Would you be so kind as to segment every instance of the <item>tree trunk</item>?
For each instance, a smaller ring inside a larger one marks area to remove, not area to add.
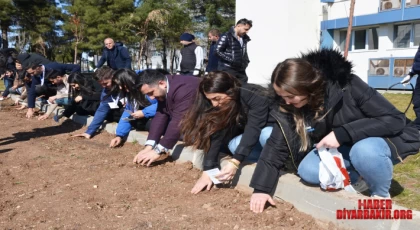
[[[163,54],[162,59],[163,69],[167,70],[167,57],[166,53],[167,49],[167,43],[165,39],[162,39],[163,45],[163,52],[162,56]]]
[[[352,30],[353,19],[355,3],[355,0],[351,0],[350,6],[350,10],[349,23],[347,31],[346,40],[345,48],[344,53],[344,57],[347,59],[349,47],[351,34]]]
[[[9,25],[5,23],[2,22],[1,24],[2,36],[1,34],[2,38],[2,47],[3,49],[8,48],[8,31]]]
[[[174,72],[174,65],[176,50],[176,48],[173,48],[171,55],[171,62],[170,71],[172,75]]]
[[[77,58],[78,46],[77,42],[76,42],[74,50],[74,64],[77,64]]]

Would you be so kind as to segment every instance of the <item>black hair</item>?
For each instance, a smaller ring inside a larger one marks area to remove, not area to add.
[[[69,85],[72,84],[78,84],[79,86],[79,90],[74,90],[73,87],[69,87],[69,97],[73,97],[74,98],[79,95],[83,94],[91,96],[94,92],[94,86],[92,80],[88,78],[82,74],[77,72],[73,73],[71,73],[68,78],[68,81]]]
[[[62,73],[59,71],[53,69],[49,71],[48,71],[45,77],[48,81],[54,80],[55,79],[59,76],[62,76]]]
[[[129,103],[134,107],[134,102],[142,107],[150,106],[150,102],[146,98],[140,91],[139,87],[136,87],[140,84],[141,78],[135,72],[129,69],[119,69],[113,74],[112,83],[112,88],[109,95],[119,92],[120,97],[126,97]],[[122,88],[120,91],[120,87]]]
[[[139,80],[136,86],[138,89],[142,87],[142,85],[146,84],[149,85],[154,85],[158,84],[158,82],[162,80],[166,80],[166,75],[170,74],[165,70],[161,69],[147,69],[138,74]]]
[[[249,20],[245,18],[239,20],[238,21],[236,24],[237,25],[241,24],[246,25],[250,25],[248,26],[252,27],[252,22],[253,24],[252,20]]]
[[[93,74],[93,78],[97,81],[108,80],[108,79],[112,79],[113,75],[115,71],[111,68],[108,66],[102,66]]]

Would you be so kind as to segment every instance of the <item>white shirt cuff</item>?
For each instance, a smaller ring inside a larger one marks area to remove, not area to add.
[[[156,144],[156,141],[154,140],[148,140],[145,142],[145,146],[148,145],[152,146],[154,148]]]

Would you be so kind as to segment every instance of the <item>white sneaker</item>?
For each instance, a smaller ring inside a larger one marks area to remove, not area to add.
[[[350,184],[352,185],[352,186],[357,192],[361,193],[368,190],[369,188],[366,182],[360,177],[359,177],[358,181],[355,183]]]
[[[391,197],[390,196],[386,197],[382,197],[377,195],[372,195],[371,197],[375,199],[391,199]]]
[[[0,101],[3,101],[5,98],[4,97],[0,97]]]

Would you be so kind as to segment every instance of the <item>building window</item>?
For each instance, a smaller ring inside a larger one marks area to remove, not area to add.
[[[394,48],[406,48],[410,47],[411,28],[413,26],[410,24],[406,25],[396,25],[394,28]]]
[[[343,51],[345,50],[345,45],[346,41],[347,31],[340,31],[340,37],[339,35],[340,41],[339,45],[342,52]],[[352,46],[351,42],[352,40],[350,39],[349,47],[349,51],[351,50],[351,46]]]
[[[420,23],[418,24],[414,24],[414,31],[413,36],[414,36],[413,40],[414,44],[412,45],[416,46],[420,46]]]
[[[401,0],[380,0],[380,11],[383,11],[395,9],[400,9],[401,7]]]
[[[354,49],[356,50],[361,49],[365,49],[366,47],[366,30],[359,30],[354,32]]]
[[[387,76],[389,75],[390,63],[389,59],[378,59],[374,60],[369,60],[370,64],[369,65],[369,75],[374,76]]]
[[[417,6],[419,6],[420,4],[420,0],[406,0],[406,7]]]
[[[393,73],[394,77],[405,77],[407,74],[408,76],[409,71],[413,65],[414,59],[395,59],[394,62],[394,68]]]
[[[378,48],[378,40],[379,42],[377,28],[372,28],[368,30],[367,38],[368,42],[368,49],[371,50],[377,50]]]
[[[378,35],[377,28],[369,28],[371,29],[364,30],[360,30],[354,31],[354,50],[366,49],[371,50],[377,50],[378,48]]]

